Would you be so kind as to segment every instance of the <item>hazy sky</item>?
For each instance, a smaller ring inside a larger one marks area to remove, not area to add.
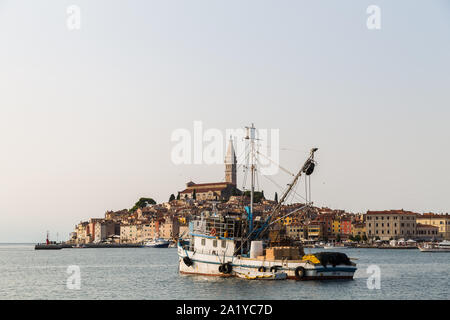
[[[347,1],[233,0],[132,0],[126,1],[0,0],[0,242],[43,241],[46,230],[65,239],[76,223],[91,217],[102,217],[105,211],[130,208],[140,196],[154,197],[158,202],[167,201],[170,194],[182,190],[186,181],[209,182],[223,180],[223,165],[174,165],[171,161],[171,133],[178,128],[192,129],[194,120],[202,121],[205,128],[241,128],[253,122],[258,128],[279,128],[281,148],[280,161],[284,167],[296,171],[312,146],[320,147],[317,157],[319,166],[312,180],[314,202],[319,205],[361,212],[371,209],[403,208],[418,211],[448,212],[450,207],[450,128],[450,4],[448,0]],[[368,30],[366,8],[373,3],[381,8],[381,30]],[[81,30],[68,31],[66,8],[76,4],[81,10]],[[272,198],[276,187],[264,178],[259,182],[267,197]],[[282,173],[272,178],[280,184],[286,184],[289,177]]]

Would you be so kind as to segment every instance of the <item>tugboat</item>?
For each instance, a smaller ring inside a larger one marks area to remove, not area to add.
[[[304,255],[302,246],[295,246],[291,243],[274,242],[270,235],[277,231],[281,221],[286,217],[302,210],[307,210],[312,205],[308,203],[301,207],[281,216],[281,209],[286,199],[302,175],[307,177],[312,174],[316,163],[314,157],[317,148],[312,148],[310,155],[292,181],[278,203],[267,217],[260,216],[254,219],[255,213],[253,209],[254,196],[255,154],[250,154],[251,164],[251,182],[250,203],[242,214],[214,214],[202,213],[200,217],[190,223],[190,238],[178,240],[179,272],[183,274],[246,278],[250,279],[283,278],[282,272],[287,279],[305,280],[352,279],[357,267],[344,253],[334,252],[323,252],[311,255]],[[250,145],[250,152],[254,153],[255,129],[253,125],[247,129],[247,135]]]

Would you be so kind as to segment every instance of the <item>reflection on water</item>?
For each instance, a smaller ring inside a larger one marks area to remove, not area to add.
[[[177,249],[126,248],[106,249],[65,249],[53,251],[34,251],[33,245],[13,244],[0,244],[0,299],[449,299],[450,295],[448,290],[450,253],[429,254],[410,250],[349,249],[345,251],[350,257],[357,259],[358,268],[353,281],[250,281],[238,278],[226,278],[177,274]],[[367,267],[374,264],[381,268],[381,290],[371,290],[367,289]],[[79,266],[81,274],[81,290],[69,290],[66,285],[68,276],[67,267],[73,265]]]

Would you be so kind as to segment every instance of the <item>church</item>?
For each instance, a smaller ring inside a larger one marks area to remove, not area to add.
[[[195,199],[200,200],[218,200],[227,201],[231,196],[240,194],[241,192],[237,188],[237,162],[232,140],[230,139],[225,160],[225,182],[218,182],[197,184],[191,181],[186,184],[186,189],[180,192],[179,191],[180,199],[193,199],[195,193]]]

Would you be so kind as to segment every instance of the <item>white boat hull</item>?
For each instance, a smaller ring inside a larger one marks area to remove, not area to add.
[[[345,279],[353,279],[353,275],[356,270],[356,266],[338,265],[334,267],[330,266],[325,267],[321,265],[315,265],[309,262],[298,260],[277,260],[271,261],[237,257],[235,256],[221,256],[208,254],[204,254],[185,250],[178,246],[179,264],[179,272],[183,274],[191,274],[209,276],[232,277],[237,276],[236,272],[232,271],[227,274],[219,271],[219,267],[226,263],[231,263],[232,269],[243,270],[247,270],[250,272],[262,271],[261,267],[265,268],[265,271],[270,271],[274,266],[278,270],[286,273],[288,279],[307,280]],[[299,279],[296,275],[295,271],[297,267],[302,267],[306,270],[304,276]],[[183,259],[186,255],[192,261],[192,265],[188,266]]]
[[[419,247],[419,250],[422,252],[450,252],[450,248],[423,248]]]

